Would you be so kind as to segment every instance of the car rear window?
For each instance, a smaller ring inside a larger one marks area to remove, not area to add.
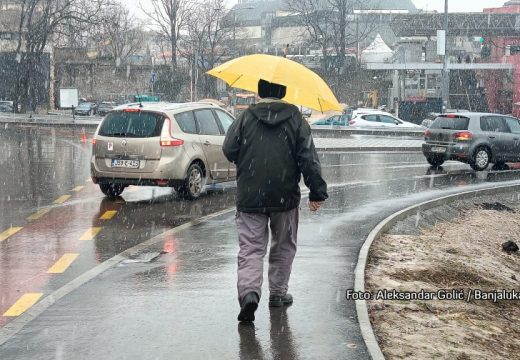
[[[139,138],[160,136],[160,134],[165,117],[159,114],[141,111],[134,112],[116,111],[108,114],[104,120],[100,128],[99,133],[100,136],[113,137],[130,137]]]
[[[436,129],[459,130],[467,130],[469,123],[469,118],[460,116],[454,117],[448,117],[442,116],[435,119],[431,125],[429,129]]]

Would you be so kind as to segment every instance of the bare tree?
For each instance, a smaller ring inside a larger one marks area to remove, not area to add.
[[[101,19],[101,23],[97,31],[92,37],[104,55],[115,61],[116,66],[125,63],[129,57],[135,54],[143,48],[144,35],[140,28],[140,22],[128,12],[130,11],[120,3],[116,3],[102,10]]]
[[[188,32],[185,49],[185,54],[188,58],[190,63],[194,64],[201,73],[203,73],[215,67],[227,53],[233,39],[233,28],[224,25],[223,23],[228,11],[225,8],[225,0],[205,0],[197,5],[197,7],[190,17],[190,21],[187,28]],[[202,78],[202,93],[206,96],[216,97],[216,78],[206,76]]]
[[[194,6],[194,0],[152,0],[152,10],[146,10],[141,3],[140,8],[152,22],[153,27],[158,34],[169,42],[171,54],[171,64],[172,72],[176,71],[177,67],[177,55],[178,45],[182,30],[186,27],[188,19]]]
[[[335,35],[332,30],[332,25],[329,20],[332,9],[327,3],[322,0],[286,0],[287,5],[290,10],[294,12],[297,17],[297,23],[306,28],[311,40],[311,44],[317,45],[321,50],[325,59],[327,55],[327,50],[331,45]],[[326,68],[326,61],[323,61],[322,65],[324,71]]]
[[[300,24],[306,28],[311,38],[313,43],[319,46],[323,52],[323,70],[327,70],[327,50],[332,47],[335,51],[337,55],[339,68],[343,66],[345,61],[347,48],[364,40],[376,27],[375,17],[364,16],[362,22],[359,22],[360,14],[356,14],[354,10],[362,10],[366,8],[367,1],[361,0],[286,0],[288,7],[292,11],[298,16]],[[369,2],[374,9],[379,6],[373,2]]]
[[[44,53],[52,37],[60,35],[66,35],[73,31],[84,31],[85,27],[98,21],[101,9],[107,4],[109,0],[20,0],[20,15],[18,29],[18,42],[16,52],[17,67],[16,65],[17,80],[15,84],[15,110],[19,105],[23,113],[29,105],[33,110],[37,104],[45,102],[36,90],[39,84],[35,84],[35,79],[42,79],[45,57]],[[65,24],[74,24],[78,26],[74,29]]]

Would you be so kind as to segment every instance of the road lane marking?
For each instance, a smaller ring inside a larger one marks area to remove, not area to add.
[[[1,242],[7,239],[11,236],[15,234],[19,231],[23,229],[22,227],[12,227],[7,230],[3,231],[5,232],[0,233],[0,242]]]
[[[67,200],[71,198],[71,195],[63,195],[61,196],[53,202],[55,203],[53,204],[62,204],[67,201]]]
[[[135,192],[139,190],[139,187],[137,186],[130,185],[127,191],[128,192]]]
[[[2,316],[9,317],[14,317],[18,316],[22,314],[32,306],[42,297],[43,293],[26,293],[9,308]]]
[[[88,182],[92,182],[92,179],[91,178],[87,178],[86,180],[87,184]]]
[[[79,255],[78,253],[65,253],[47,272],[47,273],[54,274],[63,273],[74,261]]]
[[[101,230],[101,227],[93,227],[85,232],[80,238],[80,240],[84,241],[88,241],[93,239]]]
[[[110,211],[106,211],[100,218],[102,220],[109,220],[113,218],[117,213],[117,211],[113,210],[108,210]]]
[[[27,218],[27,220],[37,220],[41,218],[49,212],[51,210],[48,208],[44,208],[39,210],[38,211]]]
[[[84,188],[84,186],[78,186],[73,189],[72,190],[72,191],[77,192],[79,192],[83,190]]]

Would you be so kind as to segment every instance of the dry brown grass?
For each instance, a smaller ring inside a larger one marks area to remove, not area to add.
[[[422,289],[433,291],[440,289],[480,289],[484,290],[513,289],[520,291],[520,255],[503,253],[501,244],[509,239],[520,243],[520,214],[502,211],[475,209],[467,212],[462,217],[449,222],[444,222],[423,231],[419,236],[399,235],[386,235],[376,241],[372,247],[367,268],[367,289],[374,292],[380,289],[395,289],[399,291],[418,291]],[[520,301],[501,301],[494,303],[490,301],[431,301],[370,301],[368,305],[372,323],[381,347],[387,359],[520,359]]]

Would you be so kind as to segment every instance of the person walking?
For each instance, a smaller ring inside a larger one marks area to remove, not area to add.
[[[271,233],[268,276],[270,294],[269,299],[269,307],[276,307],[292,304],[293,298],[287,291],[293,261],[296,253],[300,198],[301,198],[299,183],[302,175],[305,184],[309,189],[309,209],[316,212],[328,197],[326,184],[321,175],[321,167],[308,124],[303,118],[297,107],[283,101],[287,90],[285,86],[260,80],[258,84],[258,94],[261,99],[256,105],[252,105],[229,127],[223,146],[223,151],[228,160],[237,165],[237,203],[236,222],[239,238],[238,269],[238,298],[241,309],[237,320],[248,322],[256,320],[254,315],[260,299],[263,280],[263,259],[267,252],[270,227]]]

